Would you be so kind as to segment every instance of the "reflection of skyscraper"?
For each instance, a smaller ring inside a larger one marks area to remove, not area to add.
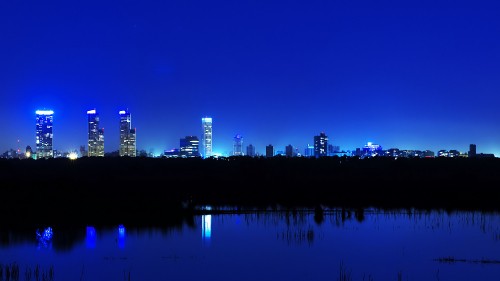
[[[203,131],[202,140],[202,149],[203,157],[206,158],[212,156],[212,118],[210,117],[205,117],[203,118],[202,119],[202,127]]]
[[[125,227],[123,225],[119,225],[118,228],[118,238],[117,240],[118,246],[120,249],[124,249],[125,248],[125,244],[126,232]]]
[[[88,156],[91,157],[95,156],[104,157],[104,129],[99,127],[99,116],[95,109],[87,111],[88,119]]]
[[[36,139],[37,159],[42,158],[53,158],[53,116],[54,112],[51,110],[36,110]]]
[[[131,114],[127,111],[123,110],[119,111],[120,119],[120,141],[119,156],[125,156],[136,157],[136,130],[131,128]]]
[[[203,241],[208,242],[210,241],[211,235],[211,215],[207,214],[209,215],[202,215],[202,237]]]
[[[95,227],[91,226],[87,226],[86,231],[86,247],[89,248],[95,248],[96,244],[96,231]]]
[[[233,155],[236,156],[242,156],[243,154],[242,146],[243,140],[242,136],[239,134],[237,134],[234,138],[233,151]]]

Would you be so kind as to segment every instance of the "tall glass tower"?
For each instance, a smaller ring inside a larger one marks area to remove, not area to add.
[[[203,131],[202,140],[202,147],[203,155],[201,155],[205,158],[211,157],[213,155],[212,150],[212,144],[213,146],[212,139],[212,118],[210,117],[205,117],[203,118],[202,119],[202,127]]]
[[[236,156],[244,156],[242,148],[243,140],[242,136],[239,134],[238,134],[234,137],[233,150],[233,155]]]
[[[136,130],[131,128],[131,114],[126,110],[119,111],[120,119],[120,139],[119,156],[125,156],[136,157]]]
[[[36,146],[37,158],[52,158],[54,154],[53,153],[53,116],[54,112],[51,110],[36,110]]]
[[[104,157],[104,129],[99,127],[99,116],[95,109],[87,111],[88,119],[88,157]]]

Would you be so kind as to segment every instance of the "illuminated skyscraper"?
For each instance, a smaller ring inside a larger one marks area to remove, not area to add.
[[[88,119],[88,157],[104,157],[104,129],[99,127],[99,116],[95,109],[87,111]]]
[[[321,132],[320,135],[316,136],[314,136],[314,156],[317,157],[327,156],[327,146],[328,138],[324,132]]]
[[[36,147],[37,159],[44,158],[53,158],[53,116],[54,112],[51,110],[36,110]]]
[[[245,155],[243,153],[242,147],[243,139],[241,135],[239,134],[238,134],[234,137],[233,150],[233,156],[241,156]]]
[[[199,141],[198,137],[194,136],[187,136],[184,138],[180,139],[180,156],[183,157],[198,157],[200,156],[199,151]]]
[[[136,130],[131,128],[131,114],[126,110],[119,111],[120,119],[120,139],[119,156],[125,156],[136,157]]]
[[[307,145],[304,151],[304,155],[307,157],[313,157],[314,155],[314,145],[307,144]]]
[[[202,151],[203,155],[201,155],[205,158],[207,158],[213,155],[212,150],[213,146],[212,139],[212,118],[210,117],[206,117],[202,118],[202,127],[203,131],[202,140]]]

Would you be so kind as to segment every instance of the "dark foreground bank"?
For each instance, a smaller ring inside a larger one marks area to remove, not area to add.
[[[124,220],[144,223],[161,220],[181,220],[190,215],[199,207],[205,205],[218,206],[271,208],[338,207],[361,209],[370,207],[386,209],[398,208],[496,211],[500,210],[500,158],[459,158],[407,159],[376,158],[364,159],[344,157],[310,158],[288,158],[282,157],[266,158],[234,157],[214,159],[117,158],[97,158],[30,160],[10,160],[0,159],[0,208],[3,222],[48,221],[88,223],[87,222]]]

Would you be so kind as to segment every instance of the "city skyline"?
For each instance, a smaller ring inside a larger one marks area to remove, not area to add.
[[[386,147],[370,142],[352,149],[342,149],[337,145],[328,142],[328,135],[323,131],[313,137],[313,145],[307,144],[305,147],[289,144],[282,149],[272,144],[267,144],[264,151],[256,151],[254,144],[243,144],[243,136],[236,134],[233,138],[233,149],[226,153],[212,153],[212,117],[206,116],[201,118],[202,123],[201,130],[201,143],[197,135],[189,135],[184,138],[180,138],[179,146],[163,150],[154,156],[159,156],[168,151],[177,151],[182,155],[190,157],[195,156],[209,157],[213,155],[230,156],[238,156],[249,155],[253,156],[264,155],[269,156],[269,147],[273,148],[273,154],[280,154],[289,156],[299,154],[299,155],[320,157],[331,155],[332,151],[340,155],[356,155],[365,148],[371,151],[386,150],[397,150],[429,152],[437,156],[443,152],[449,152],[458,156],[472,153],[476,155],[476,144],[469,144],[468,150],[460,150],[452,148],[445,148],[437,150],[393,147]],[[53,146],[53,110],[36,110],[36,146],[42,158],[53,157],[56,150]],[[111,152],[117,152],[121,156],[137,156],[138,150],[147,151],[136,147],[136,129],[131,126],[131,115],[128,109],[119,111],[120,144],[119,149]],[[104,129],[100,127],[99,114],[95,108],[87,111],[88,121],[88,141],[86,154],[80,156],[104,156]],[[75,152],[78,150],[74,149],[63,152]],[[495,155],[495,153],[479,153]],[[32,150],[28,144],[27,149]],[[17,148],[22,153],[23,149]]]
[[[181,137],[196,135],[202,142],[199,119],[205,116],[213,117],[213,153],[229,154],[233,149],[233,139],[238,133],[262,155],[268,143],[282,151],[289,144],[303,151],[319,132],[326,132],[330,142],[344,150],[352,150],[371,142],[390,148],[438,151],[442,149],[467,151],[471,143],[477,144],[477,152],[500,154],[499,68],[500,62],[498,28],[500,20],[496,13],[500,4],[494,1],[427,1],[394,3],[387,1],[328,2],[316,1],[306,3],[295,1],[265,3],[220,1],[197,4],[187,1],[123,3],[119,6],[90,0],[84,3],[50,2],[25,3],[8,1],[0,10],[0,35],[5,39],[0,47],[0,93],[3,107],[0,116],[6,123],[0,141],[0,151],[35,146],[32,112],[45,108],[54,110],[54,149],[65,151],[77,150],[88,142],[87,109],[98,108],[100,115],[100,126],[105,129],[105,152],[117,151],[120,144],[115,112],[128,107],[134,116],[134,126],[137,130],[137,149],[152,150],[157,154],[177,146]]]

